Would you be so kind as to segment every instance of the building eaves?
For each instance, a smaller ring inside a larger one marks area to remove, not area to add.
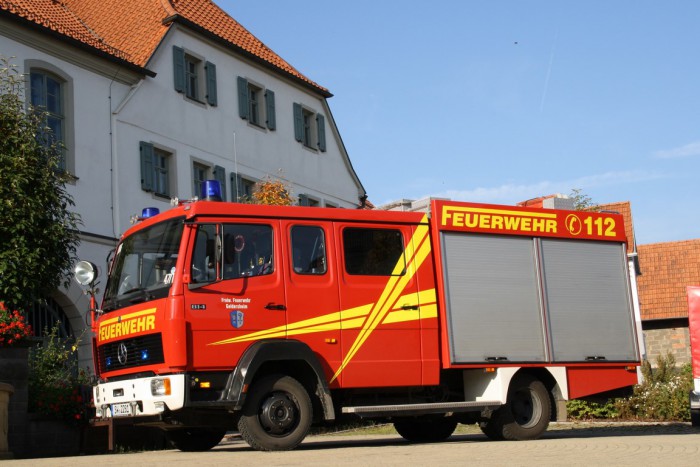
[[[4,17],[16,23],[60,40],[80,49],[125,67],[136,73],[149,76],[155,76],[155,73],[135,63],[129,54],[110,44],[92,30],[63,3],[51,0],[0,0],[0,17]]]
[[[210,0],[170,0],[169,3],[176,14],[163,19],[163,23],[176,22],[194,30],[248,58],[272,71],[280,73],[307,88],[327,98],[332,96],[328,89],[311,80],[297,70],[273,51],[244,27]],[[168,3],[168,0],[160,0],[164,3]]]

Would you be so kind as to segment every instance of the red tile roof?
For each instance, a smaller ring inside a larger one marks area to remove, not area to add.
[[[210,0],[0,0],[0,11],[23,19],[140,67],[145,67],[165,35],[175,22],[205,35],[266,66],[298,81],[327,97],[332,96],[328,90],[309,79],[284,60]]]
[[[641,274],[637,279],[642,319],[646,320],[679,318],[688,317],[686,290],[686,285],[700,286],[700,239],[640,245],[638,249]]]
[[[623,218],[627,240],[627,252],[630,253],[636,251],[636,239],[635,239],[633,222],[631,208],[631,203],[628,201],[619,202],[602,204],[597,205],[594,209],[597,211],[612,211],[621,214]]]
[[[0,11],[9,15],[20,18],[36,25],[72,39],[120,59],[136,64],[126,53],[111,44],[93,30],[63,2],[52,0],[0,0]]]

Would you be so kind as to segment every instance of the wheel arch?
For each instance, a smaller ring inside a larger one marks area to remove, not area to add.
[[[227,384],[227,400],[236,401],[236,409],[240,410],[244,404],[248,389],[255,380],[268,375],[277,373],[287,375],[295,378],[305,387],[310,396],[315,409],[320,409],[324,420],[335,420],[335,414],[331,394],[321,365],[313,351],[305,344],[299,341],[280,339],[272,339],[253,343],[243,354],[236,368],[231,375]]]
[[[530,367],[528,368],[522,368],[514,374],[510,381],[511,383],[518,375],[525,374],[529,374],[543,383],[549,395],[551,406],[551,414],[550,421],[554,421],[558,420],[558,412],[560,408],[558,402],[567,400],[566,367],[560,367],[547,368],[539,367]]]

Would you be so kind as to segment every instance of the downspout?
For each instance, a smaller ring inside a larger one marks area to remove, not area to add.
[[[121,101],[113,111],[112,108],[112,90],[113,78],[109,88],[110,112],[110,155],[111,185],[112,213],[113,232],[115,238],[119,238],[122,232],[120,220],[120,199],[117,187],[119,186],[118,154],[117,139],[115,136],[117,116],[128,102],[135,94],[143,83],[145,79],[140,80],[139,82],[132,86],[127,94]]]

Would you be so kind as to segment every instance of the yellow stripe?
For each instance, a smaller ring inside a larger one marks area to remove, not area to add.
[[[372,306],[370,304],[290,324],[288,327],[282,326],[255,332],[232,338],[207,344],[211,345],[220,345],[251,341],[267,338],[282,337],[287,336],[307,334],[330,331],[354,329],[361,327]],[[388,324],[437,317],[437,307],[435,303],[435,288],[417,293],[401,296],[399,308],[405,305],[420,305],[420,310],[413,310],[393,309],[381,324]]]
[[[123,321],[137,317],[148,315],[156,313],[157,308],[148,309],[123,315],[120,317],[111,318],[100,322],[100,327],[101,327],[121,321]]]
[[[558,215],[555,213],[543,213],[524,211],[519,211],[499,209],[491,209],[471,207],[462,207],[443,205],[443,219],[447,212],[468,212],[479,213],[498,214],[523,217],[537,217],[555,219]]]
[[[430,243],[428,239],[428,225],[419,225],[409,242],[404,253],[397,263],[394,269],[394,274],[400,274],[406,264],[406,273],[402,276],[392,276],[389,280],[379,299],[376,303],[353,344],[349,350],[340,366],[330,381],[332,383],[342,372],[379,324],[383,321],[389,311],[394,305],[398,297],[404,290],[406,286],[413,278],[422,263],[430,252]],[[415,244],[420,248],[415,252]],[[426,215],[423,220],[428,220]]]

